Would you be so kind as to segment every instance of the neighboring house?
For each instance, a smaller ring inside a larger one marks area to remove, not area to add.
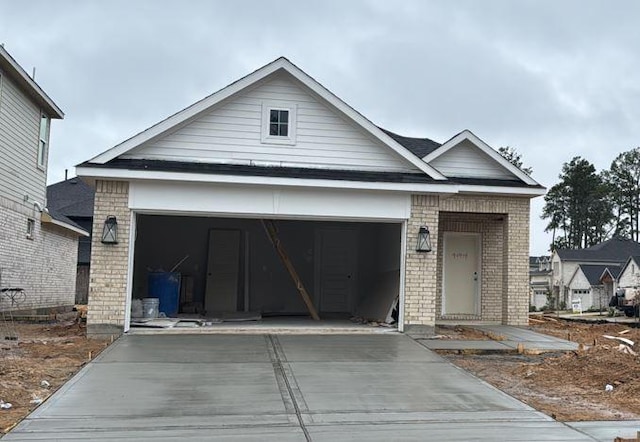
[[[631,290],[640,288],[640,255],[630,256],[625,263],[616,280],[616,288],[631,289]]]
[[[549,296],[551,293],[552,282],[551,259],[549,256],[531,256],[529,259],[529,272],[530,294],[531,297],[530,304],[538,309],[545,307],[549,301]]]
[[[590,309],[607,310],[610,299],[613,293],[613,286],[608,286],[606,283],[608,279],[613,278],[620,272],[620,266],[613,264],[606,265],[592,264],[580,264],[568,282],[569,297],[569,301],[568,305],[574,303],[579,300],[582,310],[585,311]]]
[[[640,255],[640,243],[631,240],[618,238],[613,238],[599,244],[583,249],[557,249],[553,254],[551,259],[552,263],[553,279],[553,296],[560,296],[560,301],[564,302],[568,306],[571,301],[569,283],[576,272],[580,264],[611,266],[614,267],[623,265],[631,255]],[[606,285],[604,296],[612,296],[613,290],[612,285]]]
[[[1,289],[14,288],[24,289],[20,296],[10,298],[5,290],[0,298],[0,310],[23,310],[74,305],[76,264],[78,237],[88,235],[84,230],[67,218],[46,208],[46,186],[48,158],[50,148],[49,133],[51,119],[63,119],[63,113],[38,85],[17,63],[0,45],[0,285]]]
[[[544,194],[545,189],[466,129],[443,144],[427,139],[403,137],[376,126],[288,60],[280,58],[77,167],[77,174],[96,187],[87,332],[94,334],[128,331],[131,299],[154,295],[148,284],[149,270],[169,270],[179,264],[179,272],[193,283],[191,296],[207,313],[245,311],[282,315],[309,314],[294,284],[281,263],[260,222],[264,219],[275,220],[279,237],[321,317],[354,315],[366,308],[388,309],[378,300],[399,296],[399,330],[414,333],[433,333],[436,322],[452,319],[520,325],[528,324],[528,259],[530,198]],[[102,232],[116,229],[117,240],[109,233],[102,243]]]
[[[87,232],[91,233],[93,218],[94,196],[95,192],[93,188],[77,177],[74,177],[51,185],[47,186],[47,206],[50,212],[56,212],[66,217]],[[91,236],[81,236],[79,240],[77,258],[77,267],[75,297],[75,304],[86,304],[88,299],[91,244]]]

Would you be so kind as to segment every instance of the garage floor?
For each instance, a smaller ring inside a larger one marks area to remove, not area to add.
[[[45,440],[136,440],[323,441],[358,440],[378,441],[399,440],[473,440],[556,441],[591,440],[585,434],[554,421],[450,364],[406,336],[399,334],[377,335],[131,335],[122,337],[3,439],[8,441]]]

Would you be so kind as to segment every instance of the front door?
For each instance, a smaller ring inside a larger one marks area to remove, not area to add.
[[[319,310],[325,313],[352,312],[353,292],[355,287],[357,242],[356,231],[349,229],[322,229],[317,232],[316,241],[317,258],[316,265],[316,288]]]
[[[443,315],[479,315],[480,295],[480,234],[473,233],[444,232],[443,298],[442,309]]]

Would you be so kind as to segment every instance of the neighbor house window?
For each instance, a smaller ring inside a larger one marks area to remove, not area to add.
[[[38,152],[37,163],[39,167],[44,168],[46,163],[47,156],[47,152],[49,133],[49,126],[50,121],[49,117],[42,113],[40,122],[39,139]]]
[[[35,220],[33,219],[27,219],[27,225],[26,238],[29,239],[33,239],[35,226]]]
[[[283,144],[294,145],[296,142],[296,106],[288,103],[276,102],[270,102],[268,103],[263,103],[262,110],[262,129],[261,140],[264,143],[277,144]]]

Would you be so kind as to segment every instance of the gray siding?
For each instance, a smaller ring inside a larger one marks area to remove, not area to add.
[[[199,162],[248,163],[253,162],[296,167],[313,167],[385,171],[418,172],[416,168],[387,147],[325,105],[288,74],[280,74],[255,87],[229,99],[200,117],[170,134],[133,150],[121,157]],[[278,102],[297,107],[297,136],[295,145],[270,144],[261,141],[262,119],[262,104],[271,102]]]
[[[28,206],[32,206],[33,201],[44,202],[46,193],[46,161],[44,170],[37,167],[37,155],[39,139],[40,110],[7,76],[0,72],[0,195],[12,201]],[[29,195],[29,203],[24,202],[24,195]]]
[[[516,177],[512,174],[468,140],[465,140],[429,163],[433,167],[446,176],[453,177],[487,178],[502,179],[513,179]]]

